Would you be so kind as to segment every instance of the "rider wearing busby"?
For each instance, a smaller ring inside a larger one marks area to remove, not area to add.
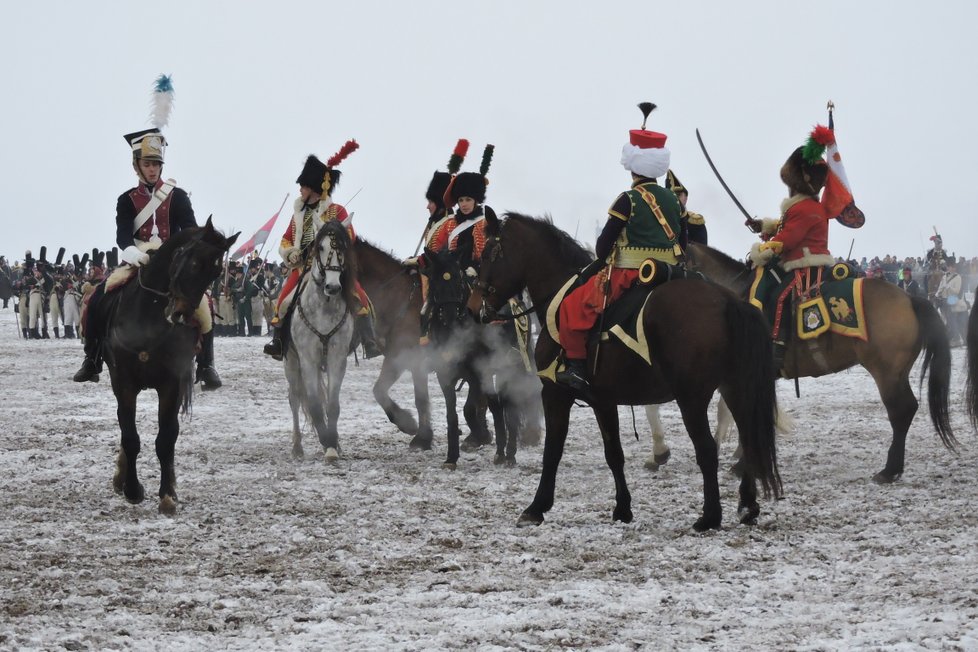
[[[704,216],[687,210],[688,190],[679,180],[671,168],[666,174],[665,187],[670,190],[676,195],[681,207],[681,231],[680,242],[684,249],[690,242],[707,245],[708,241],[707,229]]]
[[[177,186],[174,180],[161,178],[167,142],[161,130],[167,124],[173,100],[173,88],[169,76],[162,75],[156,79],[153,96],[152,127],[124,135],[131,152],[133,169],[138,177],[137,185],[121,194],[117,199],[116,214],[116,240],[122,260],[134,269],[150,262],[150,252],[181,230],[197,226],[189,194]],[[88,299],[81,325],[85,340],[85,359],[73,378],[75,382],[97,381],[101,368],[99,325],[93,323],[93,305],[105,292],[105,284],[101,282]],[[197,356],[196,380],[202,383],[204,389],[217,389],[223,384],[214,366],[213,332],[210,306],[205,294],[195,314],[201,328],[201,349]]]
[[[428,262],[424,254],[418,255],[419,250],[441,251],[448,243],[448,235],[456,224],[454,217],[453,207],[446,205],[449,187],[457,174],[468,151],[469,141],[465,139],[459,139],[448,163],[447,172],[434,171],[425,194],[429,216],[424,231],[413,256],[404,260],[404,266],[411,268],[421,268],[420,278],[422,299],[421,320],[421,343],[426,344],[428,340],[428,306],[427,301],[429,285],[428,275],[423,272]]]
[[[640,129],[630,130],[629,142],[623,145],[621,163],[632,175],[632,187],[618,196],[608,212],[608,218],[595,246],[597,260],[603,261],[607,267],[568,294],[561,304],[559,330],[560,343],[565,352],[565,368],[554,375],[557,382],[578,390],[587,390],[586,347],[588,333],[608,304],[617,299],[639,279],[639,266],[648,258],[670,264],[678,263],[683,253],[679,243],[681,207],[675,194],[658,184],[656,179],[666,174],[670,163],[670,152],[665,146],[667,135],[645,129],[645,123],[655,104],[640,103],[644,118]]]
[[[451,182],[446,194],[448,198],[446,206],[459,206],[454,218],[454,222],[446,231],[448,250],[458,252],[458,260],[460,267],[471,280],[476,278],[487,237],[486,233],[487,219],[495,221],[497,216],[491,207],[484,204],[488,182],[487,175],[494,151],[494,146],[490,144],[485,147],[479,173],[459,173]],[[441,249],[442,243],[436,242],[436,248]]]
[[[265,345],[264,352],[277,360],[281,360],[284,352],[281,336],[281,318],[287,313],[299,281],[309,258],[307,254],[319,230],[326,222],[336,220],[346,227],[352,241],[355,237],[351,217],[345,207],[332,201],[331,193],[340,180],[341,171],[335,167],[360,146],[355,140],[350,140],[335,154],[324,163],[314,155],[309,155],[296,181],[300,188],[299,195],[294,204],[294,213],[280,244],[279,253],[290,270],[281,290],[272,323],[274,328],[272,341]],[[364,348],[364,357],[369,359],[382,354],[375,337],[369,300],[360,283],[356,281],[356,292],[360,305],[355,307],[355,327]]]
[[[831,130],[823,126],[816,126],[804,146],[795,149],[781,168],[780,178],[787,187],[789,196],[781,203],[781,217],[777,219],[750,220],[749,225],[753,231],[761,233],[763,242],[753,243],[749,257],[757,271],[750,298],[755,305],[768,307],[769,319],[773,310],[772,335],[775,342],[775,359],[779,364],[783,358],[785,326],[782,325],[780,305],[793,287],[799,294],[820,281],[821,268],[833,265],[835,261],[828,248],[829,215],[819,195],[829,175],[829,168],[822,156],[829,141],[834,141]],[[764,274],[762,268],[776,266],[793,274],[781,275]]]

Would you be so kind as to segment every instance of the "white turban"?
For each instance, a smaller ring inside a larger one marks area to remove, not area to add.
[[[640,148],[627,142],[622,149],[621,164],[632,173],[649,178],[657,178],[665,175],[670,166],[670,151],[666,148]]]

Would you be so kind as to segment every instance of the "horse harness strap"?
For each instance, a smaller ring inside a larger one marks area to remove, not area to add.
[[[324,334],[319,332],[308,319],[301,305],[301,295],[296,297],[296,307],[300,317],[305,325],[319,338],[324,347],[327,345],[331,337],[344,325],[350,310],[344,310],[341,318],[338,322],[328,333]]]

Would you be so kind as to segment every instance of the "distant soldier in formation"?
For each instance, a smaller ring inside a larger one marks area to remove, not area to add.
[[[708,246],[708,237],[705,219],[702,215],[687,210],[688,190],[679,180],[670,168],[667,172],[665,185],[667,189],[672,190],[680,203],[681,211],[681,233],[680,242],[684,249],[691,243],[696,243]]]

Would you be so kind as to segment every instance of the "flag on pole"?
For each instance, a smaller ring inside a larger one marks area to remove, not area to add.
[[[256,233],[239,247],[230,257],[231,261],[236,261],[253,251],[263,246],[269,237],[272,230],[288,197],[287,194],[280,208],[264,225],[260,227]]]

